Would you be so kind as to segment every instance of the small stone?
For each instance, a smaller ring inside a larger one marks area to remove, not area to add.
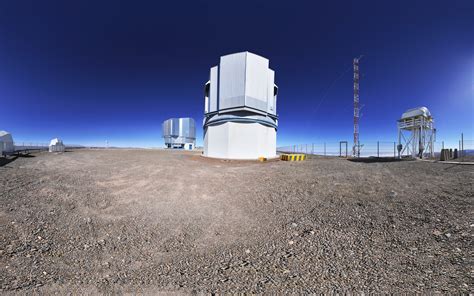
[[[39,241],[40,240],[43,238],[40,236],[37,237]]]
[[[310,234],[313,235],[316,233],[314,231],[310,231]]]
[[[399,194],[395,191],[394,190],[390,191],[390,197],[395,197]]]
[[[43,274],[46,275],[47,275],[47,272],[43,271]]]
[[[451,235],[450,233],[446,233],[445,235],[448,239],[449,237],[450,239]]]
[[[244,251],[246,252],[245,253],[249,254],[250,252],[250,250],[248,249]]]
[[[291,223],[292,228],[293,227],[297,227],[297,223],[293,223],[295,222]]]
[[[433,233],[435,236],[440,236],[442,233],[438,230],[434,230]]]
[[[294,243],[293,239],[292,241],[291,239],[289,242],[289,245],[293,245]]]

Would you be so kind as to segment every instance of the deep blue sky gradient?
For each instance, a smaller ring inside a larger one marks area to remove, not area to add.
[[[162,145],[161,122],[169,117],[193,117],[197,124],[198,144],[202,144],[203,86],[208,79],[210,67],[216,65],[222,55],[242,51],[250,51],[270,59],[270,67],[275,70],[279,93],[277,108],[279,116],[278,145],[345,140],[352,141],[352,58],[363,54],[360,102],[364,105],[360,125],[361,141],[396,140],[396,121],[406,109],[422,105],[427,106],[435,117],[439,140],[456,143],[462,131],[466,138],[474,139],[474,1],[198,1],[0,1],[0,129],[11,131],[16,141],[48,142],[52,137],[62,137],[66,143],[104,145],[107,139],[111,145],[153,147]]]

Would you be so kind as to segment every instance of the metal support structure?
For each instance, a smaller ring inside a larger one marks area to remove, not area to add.
[[[353,83],[353,97],[354,95],[353,102],[354,108],[353,121],[354,125],[353,136],[353,148],[352,155],[355,157],[360,157],[360,153],[359,130],[359,113],[360,109],[359,100],[359,82],[360,78],[359,73],[359,61],[361,57],[353,59],[353,68],[354,72]]]
[[[347,158],[348,156],[348,142],[346,141],[341,141],[339,142],[340,146],[339,156],[342,157],[342,144],[345,144],[345,156],[343,156]]]
[[[458,145],[458,150],[461,151],[461,155],[462,155],[461,142],[461,140],[459,140]]]
[[[422,158],[427,156],[433,158],[434,156],[434,143],[436,134],[436,130],[434,127],[434,121],[427,108],[423,107],[408,110],[402,117],[402,119],[398,120],[398,140],[399,158],[406,150],[406,155],[415,158]],[[409,137],[404,137],[406,132]]]

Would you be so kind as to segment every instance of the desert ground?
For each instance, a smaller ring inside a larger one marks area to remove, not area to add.
[[[61,154],[39,153],[5,162],[0,167],[0,288],[1,293],[82,294],[122,293],[169,294],[244,292],[255,293],[327,292],[458,293],[474,292],[473,232],[474,166],[411,161],[353,161],[337,158],[313,158],[303,162],[270,161],[265,163],[206,159],[197,152],[150,150],[75,150]]]

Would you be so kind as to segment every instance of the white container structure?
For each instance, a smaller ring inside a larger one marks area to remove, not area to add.
[[[57,139],[59,138],[55,138],[51,140],[49,146],[49,152],[64,152],[65,150],[65,146],[62,141],[63,140]]]
[[[204,156],[216,158],[233,159],[256,159],[260,157],[272,158],[276,157],[276,136],[278,121],[276,110],[276,103],[278,88],[274,83],[275,72],[269,68],[269,60],[255,54],[247,52],[241,52],[220,57],[220,64],[210,69],[210,79],[205,85],[205,116],[203,124],[204,130]]]
[[[165,142],[165,148],[175,149],[179,149],[192,150],[195,148],[196,135],[195,128],[195,123],[194,119],[190,118],[172,118],[163,122],[162,126],[164,142]]]
[[[399,159],[403,154],[410,155],[414,158],[422,158],[427,156],[434,157],[434,145],[436,130],[434,127],[434,120],[428,108],[424,107],[418,107],[416,108],[410,109],[403,113],[400,120],[398,120],[398,153]]]
[[[0,131],[0,156],[3,155],[12,154],[15,152],[15,148],[12,136],[11,134],[5,131]]]

